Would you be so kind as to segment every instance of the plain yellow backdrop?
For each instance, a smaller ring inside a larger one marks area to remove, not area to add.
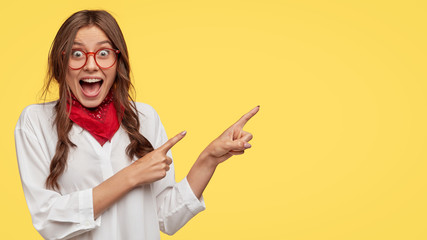
[[[427,47],[427,5],[425,1],[275,1],[271,0],[159,1],[10,1],[2,2],[0,12],[0,64],[1,76],[0,99],[1,118],[0,213],[0,239],[42,239],[32,226],[20,182],[15,153],[13,129],[24,106],[38,102],[45,75],[49,47],[62,22],[74,12],[83,9],[104,9],[110,11],[117,19],[127,40],[138,101],[149,103],[157,110],[170,137],[183,130],[189,131],[187,137],[173,149],[177,181],[184,177],[203,148],[227,127],[257,104],[261,105],[261,111],[245,127],[254,134],[253,148],[221,165],[204,194],[207,208],[173,236],[161,235],[162,239],[282,239],[297,240],[326,239],[427,239],[427,113]]]

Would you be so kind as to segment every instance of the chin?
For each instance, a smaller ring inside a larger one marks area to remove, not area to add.
[[[103,98],[99,97],[101,98],[91,99],[84,99],[86,98],[79,99],[79,101],[84,107],[89,108],[95,108],[99,106],[102,102],[105,97],[105,95]]]
[[[74,81],[73,84],[69,84],[70,88],[74,95],[80,103],[83,106],[87,108],[95,108],[99,106],[107,96],[114,82],[107,78],[95,76],[85,76],[81,78],[77,81]]]

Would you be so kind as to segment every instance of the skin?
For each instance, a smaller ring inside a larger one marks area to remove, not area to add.
[[[117,70],[117,64],[114,64],[111,68],[105,69],[99,68],[95,62],[93,55],[90,55],[85,66],[78,70],[68,69],[66,76],[66,82],[74,95],[82,105],[88,108],[98,107],[105,98],[114,82]],[[95,52],[102,48],[114,48],[105,33],[99,28],[95,26],[88,26],[80,29],[77,33],[74,41],[73,48],[78,48],[83,50],[86,52]],[[101,78],[103,81],[99,94],[95,97],[89,97],[84,94],[83,93],[80,83],[79,83],[82,78]]]
[[[137,187],[145,184],[149,184],[165,177],[172,160],[165,154],[186,135],[185,131],[169,139],[165,144],[149,153],[123,169],[93,189],[94,218],[95,219],[128,192]],[[205,148],[199,156],[187,175],[188,182],[195,196],[200,199],[202,194],[212,177],[218,165],[233,156],[243,154],[245,150],[252,146],[248,143],[252,138],[252,134],[243,130],[244,125],[259,111],[259,105],[241,117],[236,123],[231,126]]]
[[[185,130],[170,139],[160,147],[154,150],[118,172],[114,175],[97,186],[93,190],[93,198],[94,220],[112,205],[134,188],[157,181],[165,177],[173,160],[165,154],[186,135]],[[243,154],[245,150],[252,146],[248,143],[252,138],[252,134],[242,130],[245,125],[259,110],[259,105],[244,115],[234,124],[227,129],[204,149],[197,159],[187,175],[187,179],[192,190],[197,198],[201,197],[203,192],[211,179],[218,165],[233,156]],[[93,57],[89,57],[87,64],[82,69],[76,70],[68,69],[66,79],[69,86],[74,94],[83,106],[90,108],[98,106],[107,95],[114,81],[116,74],[116,65],[108,69],[100,69],[96,64]],[[112,47],[110,43],[105,43],[108,39],[104,32],[97,27],[89,26],[80,29],[77,34],[75,40],[77,46],[87,52],[92,51],[94,52],[100,48],[105,47]],[[99,95],[95,97],[89,98],[82,93],[79,82],[81,78],[89,76],[101,77],[104,81]]]

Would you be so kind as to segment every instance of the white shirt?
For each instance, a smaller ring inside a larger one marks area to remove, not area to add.
[[[30,105],[24,109],[18,121],[15,132],[16,149],[20,174],[25,196],[32,218],[33,225],[45,239],[74,239],[87,240],[92,239],[106,240],[110,239],[127,240],[145,240],[160,239],[159,229],[167,234],[173,234],[194,216],[205,208],[204,199],[197,199],[185,178],[179,183],[175,183],[174,166],[172,162],[166,177],[156,182],[138,187],[129,192],[94,221],[92,189],[132,162],[126,154],[125,150],[130,141],[126,132],[120,127],[111,140],[102,146],[86,131],[74,123],[69,135],[70,139],[78,147],[70,149],[66,167],[64,173],[59,177],[58,182],[61,188],[59,192],[51,190],[45,188],[45,181],[49,174],[50,163],[55,153],[57,138],[56,128],[53,124],[55,101],[50,103]],[[146,104],[136,103],[141,124],[140,133],[149,140],[155,149],[167,141],[166,133],[157,113],[152,107]]]

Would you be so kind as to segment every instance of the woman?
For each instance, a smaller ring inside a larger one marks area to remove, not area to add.
[[[155,110],[147,104],[133,102],[129,92],[132,87],[129,76],[130,70],[127,48],[121,30],[113,17],[105,11],[84,11],[76,12],[66,20],[59,30],[52,45],[49,57],[48,81],[45,92],[55,80],[59,86],[59,101],[28,106],[21,115],[15,130],[17,155],[23,188],[34,226],[45,239],[160,239],[159,230],[172,235],[199,212],[205,209],[202,194],[218,164],[237,154],[243,154],[245,149],[250,148],[251,134],[242,130],[243,126],[260,108],[253,109],[207,146],[196,161],[185,179],[176,183],[170,149],[185,136],[185,131],[168,140],[165,131]]]

